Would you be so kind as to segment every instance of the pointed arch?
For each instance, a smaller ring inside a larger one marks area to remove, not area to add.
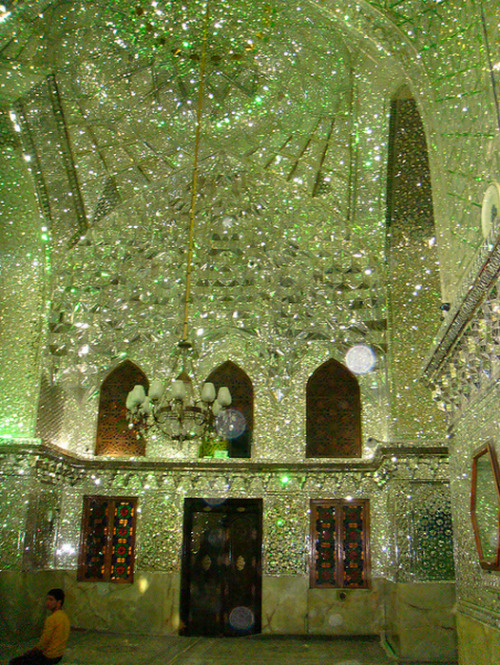
[[[386,203],[386,223],[391,232],[388,241],[391,247],[406,241],[428,239],[435,234],[430,167],[425,129],[416,101],[407,85],[402,85],[396,92],[391,100],[389,128]]]
[[[439,236],[435,231],[431,175],[425,128],[416,101],[407,87],[402,87],[392,101],[388,149],[386,233],[387,280],[386,287],[391,306],[388,310],[388,331],[387,338],[391,360],[389,374],[392,395],[391,416],[395,421],[406,417],[406,404],[411,403],[419,404],[419,419],[414,419],[406,432],[407,436],[418,435],[420,423],[428,420],[438,427],[442,418],[429,398],[428,390],[418,379],[428,348],[432,345],[441,323],[441,267],[439,259]],[[418,327],[420,344],[415,345],[415,331]],[[404,394],[404,400],[395,396]]]
[[[223,386],[227,386],[231,392],[232,400],[231,408],[238,410],[244,416],[246,427],[242,434],[236,438],[232,439],[228,439],[228,451],[229,457],[238,458],[249,458],[251,455],[251,449],[253,429],[253,386],[251,381],[247,374],[237,365],[231,361],[226,361],[213,370],[207,378],[207,382],[212,382],[215,386],[216,390]]]
[[[334,360],[330,359],[317,368],[308,381],[306,391],[306,457],[332,458],[331,457],[349,458],[361,456],[361,410],[359,385],[355,376],[342,364]]]
[[[147,391],[149,387],[149,383],[145,374],[140,368],[129,360],[126,360],[113,370],[102,383],[100,392],[95,454],[100,455],[120,456],[124,455],[137,456],[145,455],[145,448],[146,442],[143,436],[128,427],[126,403],[126,397],[135,385],[143,385]]]

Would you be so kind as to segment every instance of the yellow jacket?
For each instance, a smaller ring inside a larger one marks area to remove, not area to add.
[[[70,629],[70,623],[67,615],[63,610],[59,609],[46,618],[42,634],[36,648],[40,650],[46,658],[57,658],[63,655]]]

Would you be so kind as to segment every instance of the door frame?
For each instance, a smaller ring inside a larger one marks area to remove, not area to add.
[[[191,577],[191,534],[193,526],[193,517],[196,512],[207,512],[238,515],[238,507],[244,507],[257,516],[256,520],[258,531],[257,535],[259,558],[257,564],[256,595],[255,619],[252,634],[257,634],[261,632],[262,605],[262,534],[263,498],[184,498],[183,519],[183,537],[181,555],[180,615],[180,624],[179,635],[191,635],[189,624]],[[225,635],[221,626],[221,636]]]

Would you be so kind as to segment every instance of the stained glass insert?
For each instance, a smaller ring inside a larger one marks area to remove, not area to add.
[[[147,393],[149,384],[145,375],[137,366],[127,360],[114,369],[102,383],[100,395],[97,432],[96,439],[96,455],[125,456],[134,456],[145,455],[145,440],[141,433],[134,428],[130,430],[127,418],[126,399],[128,393],[137,385],[143,385]]]
[[[368,519],[368,500],[349,501],[341,500],[330,501],[313,501],[311,505],[311,541],[312,545],[311,552],[310,583],[311,588],[368,588],[368,544],[369,540]]]
[[[82,581],[97,581],[105,579],[105,565],[109,528],[110,501],[103,496],[102,498],[87,499],[84,511],[84,524],[82,528],[82,557],[80,569],[80,577]]]
[[[318,507],[315,522],[315,528],[317,537],[314,543],[315,556],[314,579],[315,583],[314,586],[336,586],[336,509],[334,505]]]
[[[110,579],[113,581],[132,582],[133,576],[133,564],[135,525],[135,501],[115,501],[113,535],[111,549],[111,556]]]
[[[346,587],[361,588],[366,586],[365,553],[365,546],[367,538],[365,520],[365,504],[358,503],[352,505],[346,504],[342,510],[342,530],[343,538],[342,543],[344,564],[342,574],[342,581],[341,586]]]
[[[231,409],[236,411],[242,418],[243,426],[238,430],[238,435],[234,437],[228,436],[227,440],[229,457],[242,458],[247,458],[251,456],[251,449],[253,425],[253,387],[250,379],[243,370],[229,360],[217,368],[208,376],[207,381],[214,383],[216,390],[223,386],[228,386],[232,398]],[[219,428],[220,434],[224,435],[224,427],[221,432]]]
[[[135,532],[136,498],[84,497],[84,505],[80,549],[80,556],[78,577],[79,581],[133,582]]]

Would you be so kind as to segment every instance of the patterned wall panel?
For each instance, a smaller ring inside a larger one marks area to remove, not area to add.
[[[31,494],[26,527],[26,534],[24,547],[23,568],[30,570],[41,570],[54,567],[55,549],[57,538],[57,530],[59,522],[60,500],[61,488],[47,483],[33,483],[33,490]]]
[[[60,445],[60,436],[63,430],[64,420],[64,415],[65,395],[61,386],[51,384],[49,379],[46,374],[43,374],[40,384],[40,392],[38,406],[36,428],[36,435],[40,437],[45,443],[56,445]]]
[[[182,540],[182,522],[183,498],[181,494],[172,493],[167,490],[141,497],[139,503],[139,523],[137,545],[137,570],[148,570],[172,572],[180,568],[180,555]]]
[[[495,84],[498,74],[492,67],[495,62],[497,13],[486,3],[467,0],[459,3],[449,2],[426,3],[409,0],[371,0],[371,4],[381,9],[404,34],[410,44],[416,48],[428,74],[430,87],[427,99],[420,99],[425,116],[429,119],[428,128],[433,130],[433,148],[440,153],[443,161],[433,173],[434,199],[443,223],[440,253],[442,278],[447,299],[451,300],[457,287],[460,274],[473,255],[480,233],[480,204],[488,180],[497,177],[495,165],[498,159],[498,148],[493,138],[498,130],[498,108],[495,102]]]
[[[0,539],[0,570],[15,570],[21,568],[23,560],[23,553],[27,514],[27,503],[29,499],[29,486],[24,478],[10,478],[2,477],[0,484],[0,523],[2,535]]]
[[[299,574],[306,572],[306,540],[309,526],[307,497],[300,495],[274,495],[264,497],[264,571],[269,575]]]
[[[433,482],[397,482],[390,492],[393,508],[392,515],[398,558],[398,581],[431,581],[453,580],[455,576],[453,548],[453,535],[450,492],[447,484]]]

